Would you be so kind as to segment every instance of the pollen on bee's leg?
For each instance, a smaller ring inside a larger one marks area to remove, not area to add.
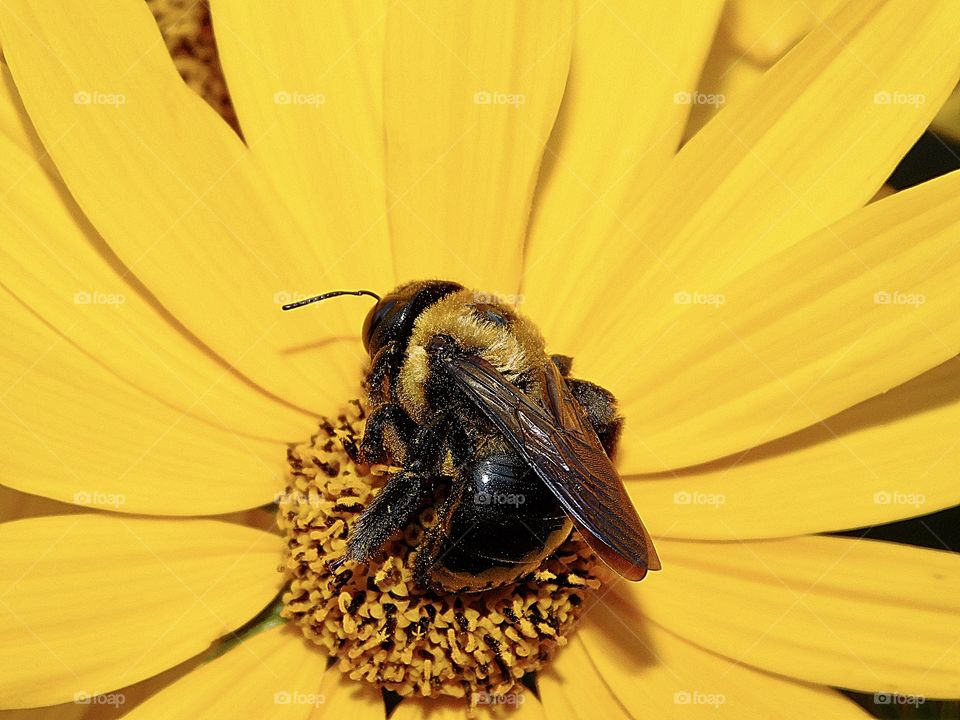
[[[279,500],[278,523],[287,538],[283,569],[290,584],[283,598],[283,617],[300,627],[306,638],[335,659],[341,672],[404,696],[453,696],[473,705],[496,703],[522,691],[524,676],[543,667],[572,632],[587,594],[599,586],[593,553],[575,534],[531,577],[495,590],[474,594],[441,595],[415,586],[413,570],[416,551],[427,529],[438,521],[435,509],[429,506],[366,565],[343,559],[347,538],[358,517],[389,479],[392,468],[355,463],[347,449],[355,447],[362,434],[364,415],[360,405],[349,405],[350,409],[336,418],[323,419],[316,435],[288,450],[288,488]]]

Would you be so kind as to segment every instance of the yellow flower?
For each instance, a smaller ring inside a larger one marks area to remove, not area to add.
[[[0,118],[3,352],[0,356],[3,484],[84,508],[0,524],[0,702],[5,707],[122,702],[115,692],[189,660],[257,614],[279,591],[280,538],[237,517],[197,519],[267,504],[282,486],[284,450],[355,394],[366,359],[357,335],[366,305],[345,301],[283,316],[277,303],[325,288],[364,287],[385,291],[408,278],[449,278],[486,292],[519,296],[553,350],[576,356],[576,373],[612,389],[628,418],[618,464],[656,542],[665,569],[639,584],[608,583],[517,715],[686,717],[699,704],[730,717],[861,717],[863,711],[828,686],[892,694],[898,700],[960,696],[960,561],[954,554],[820,534],[900,519],[957,504],[960,349],[960,176],[952,174],[864,207],[954,87],[960,71],[960,7],[954,1],[860,0],[826,18],[677,152],[720,12],[720,1],[451,3],[404,0],[273,5],[214,0],[214,28],[243,139],[182,83],[143,2],[5,0],[0,6],[0,41],[5,59]],[[370,717],[383,713],[373,686],[347,681],[296,633],[281,624],[254,635],[159,691],[130,717]],[[427,704],[404,701],[393,717],[418,717]]]
[[[932,124],[933,129],[939,134],[951,139],[954,143],[960,141],[960,87],[957,87],[943,106]]]
[[[826,19],[840,4],[839,0],[810,0],[806,2],[794,2],[790,0],[729,0],[725,4],[697,88],[705,100],[693,105],[685,132],[685,137],[691,137],[726,104],[744,92],[811,30]]]

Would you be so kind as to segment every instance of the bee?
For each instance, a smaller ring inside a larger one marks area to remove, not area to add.
[[[370,411],[359,447],[360,460],[400,467],[361,514],[348,537],[345,554],[331,565],[335,568],[347,560],[366,563],[398,532],[414,520],[437,496],[436,523],[426,531],[414,557],[413,578],[420,587],[445,592],[480,592],[529,576],[566,540],[574,526],[598,557],[624,578],[638,581],[661,562],[611,460],[622,426],[613,394],[595,384],[570,377],[572,358],[547,354],[543,337],[532,322],[507,305],[448,281],[432,280],[404,284],[382,297],[370,291],[335,291],[284,306],[284,311],[340,295],[367,295],[377,300],[363,323],[362,340],[371,362],[363,383]]]

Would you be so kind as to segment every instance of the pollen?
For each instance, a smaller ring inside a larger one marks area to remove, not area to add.
[[[358,463],[356,450],[362,433],[364,410],[355,400],[348,411],[335,419],[323,419],[315,436],[288,449],[288,488],[278,499],[278,524],[288,539],[282,568],[290,587],[283,597],[282,616],[300,628],[307,639],[331,656],[342,673],[404,696],[450,696],[463,699],[472,706],[486,698],[520,692],[523,677],[542,668],[567,641],[589,593],[599,587],[594,553],[574,534],[532,576],[484,593],[445,595],[415,587],[412,562],[424,533],[438,518],[430,505],[366,566],[348,561],[331,571],[330,563],[344,556],[347,537],[360,514],[385,484],[394,469]]]

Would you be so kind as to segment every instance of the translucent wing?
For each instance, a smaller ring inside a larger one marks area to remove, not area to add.
[[[544,394],[542,407],[510,383],[488,362],[480,357],[456,353],[442,353],[438,359],[453,380],[500,431],[513,449],[521,455],[557,498],[593,550],[618,573],[631,580],[641,580],[649,569],[660,569],[660,563],[652,542],[629,498],[622,481],[602,446],[582,407],[572,395],[553,363],[548,363],[543,373]]]

